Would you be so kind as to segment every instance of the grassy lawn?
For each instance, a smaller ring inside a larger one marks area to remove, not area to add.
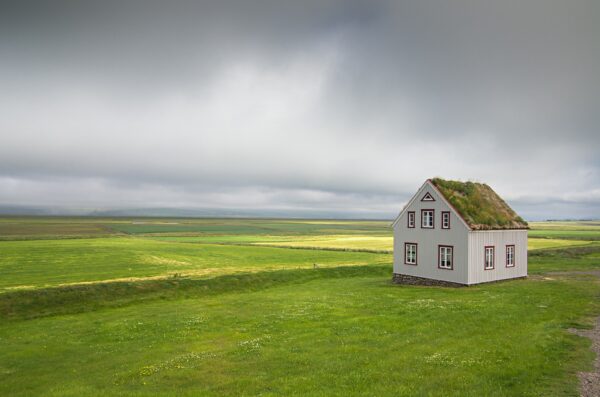
[[[7,323],[0,326],[0,354],[3,358],[0,370],[0,395],[96,395],[100,394],[169,395],[405,395],[447,395],[451,396],[558,395],[575,395],[576,381],[573,371],[585,368],[579,363],[589,361],[588,341],[565,333],[564,328],[578,324],[598,309],[595,299],[600,292],[599,284],[589,280],[516,281],[465,289],[402,287],[391,285],[388,277],[377,273],[369,277],[322,278],[298,284],[288,284],[256,291],[229,292],[213,295],[151,301],[123,307]]]
[[[378,222],[352,222],[332,221],[307,221],[247,220],[247,228],[283,228],[280,232],[249,234],[246,227],[226,235],[222,230],[211,234],[205,228],[216,220],[190,220],[205,231],[183,235],[180,229],[158,235],[121,230],[131,236],[75,239],[39,240],[0,241],[0,395],[21,396],[171,395],[175,396],[226,395],[538,396],[578,396],[576,371],[589,370],[592,358],[589,341],[566,332],[568,327],[589,327],[600,312],[600,283],[596,277],[574,271],[600,270],[600,243],[569,239],[531,239],[536,249],[529,253],[529,279],[455,289],[449,288],[399,286],[391,284],[391,255],[366,252],[324,250],[320,248],[380,249],[390,242]],[[132,225],[132,220],[97,219],[91,223],[110,227]],[[314,249],[273,248],[258,244],[308,245]],[[187,221],[158,219],[155,224],[182,223]],[[48,223],[69,225],[68,221],[52,219]],[[246,220],[227,221],[223,225],[229,227]],[[22,228],[35,230],[34,221]]]

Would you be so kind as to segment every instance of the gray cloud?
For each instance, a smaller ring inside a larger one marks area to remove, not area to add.
[[[180,206],[185,207],[306,209],[392,216],[425,178],[435,176],[486,181],[527,217],[599,217],[600,166],[597,154],[600,148],[600,40],[600,3],[585,1],[469,1],[371,2],[333,0],[298,2],[261,1],[177,2],[130,1],[82,2],[63,1],[23,3],[5,7],[0,17],[0,187],[0,204],[118,207]]]

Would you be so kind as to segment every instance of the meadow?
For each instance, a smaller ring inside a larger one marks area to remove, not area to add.
[[[567,332],[568,328],[589,328],[600,313],[600,282],[591,272],[600,272],[600,222],[532,223],[529,262],[530,278],[458,289],[392,285],[391,281],[391,232],[389,222],[255,219],[67,218],[10,217],[0,221],[0,395],[90,396],[101,395],[246,395],[543,396],[578,396],[577,371],[590,370],[593,357],[588,340]]]

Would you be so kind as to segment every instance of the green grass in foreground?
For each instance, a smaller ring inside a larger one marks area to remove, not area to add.
[[[422,395],[468,396],[543,395],[576,395],[575,371],[584,369],[580,363],[590,360],[587,340],[567,334],[563,328],[584,322],[597,308],[598,284],[588,279],[515,281],[463,289],[402,287],[390,284],[388,275],[376,270],[372,276],[362,276],[350,267],[348,277],[329,277],[334,269],[281,271],[292,278],[267,289],[233,291],[208,294],[201,288],[186,296],[165,300],[152,300],[123,307],[0,324],[0,395],[84,396],[89,395],[383,395],[407,396]],[[297,283],[292,279],[300,273],[318,274],[315,280]]]

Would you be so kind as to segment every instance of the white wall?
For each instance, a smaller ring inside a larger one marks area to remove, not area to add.
[[[491,231],[473,231],[469,232],[469,284],[474,284],[511,278],[527,276],[527,230],[495,230]],[[495,246],[495,268],[491,270],[484,270],[484,264],[485,246]],[[515,266],[508,268],[506,266],[506,245],[515,245]]]
[[[469,282],[468,269],[468,234],[469,230],[428,181],[421,188],[394,226],[394,273],[402,274],[466,284]],[[438,244],[453,246],[453,270],[438,269]],[[417,266],[404,264],[404,242],[418,243]],[[421,229],[421,209],[435,209],[434,229]],[[450,211],[451,229],[441,229],[441,211]],[[416,218],[415,228],[407,228],[407,217],[409,211],[415,211]],[[430,193],[436,201],[420,201],[426,192]]]

